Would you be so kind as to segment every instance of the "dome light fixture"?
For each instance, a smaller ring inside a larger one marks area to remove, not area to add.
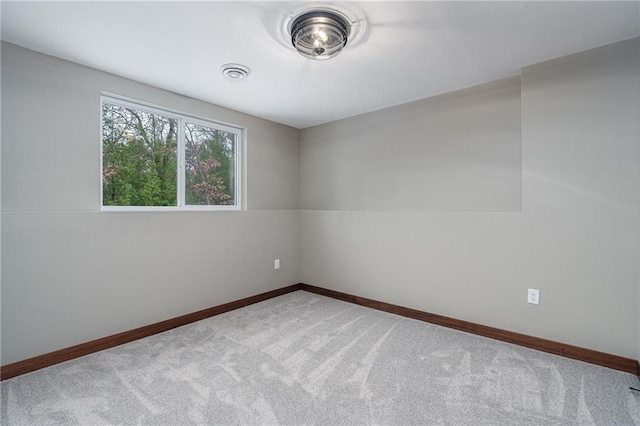
[[[290,29],[291,41],[296,50],[303,56],[310,59],[319,60],[329,59],[338,55],[347,43],[351,28],[350,23],[342,16],[329,10],[318,10],[305,13],[297,17],[293,22]]]

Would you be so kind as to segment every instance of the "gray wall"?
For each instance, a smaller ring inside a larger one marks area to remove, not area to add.
[[[639,358],[639,309],[640,159],[638,38],[522,69],[521,116],[514,115],[509,106],[520,113],[507,80],[503,93],[495,90],[498,83],[303,130],[301,136],[301,278],[303,282],[418,309],[633,358]],[[381,201],[368,185],[381,181],[377,167],[362,167],[385,165],[384,176],[403,176],[406,189],[398,198],[383,193]],[[521,122],[521,181],[512,175],[519,151],[512,143]],[[527,287],[541,289],[541,305],[526,304]],[[478,177],[473,187],[481,197],[453,184]],[[497,158],[483,157],[475,147],[487,147]],[[492,161],[500,165],[498,175],[490,176]],[[448,189],[447,194],[437,193],[434,181]],[[514,201],[521,185],[522,207]],[[432,198],[427,202],[414,200],[424,194]],[[332,176],[323,176],[322,169],[328,167]],[[478,126],[477,115],[484,117],[483,126]],[[379,149],[386,144],[394,149]]]
[[[312,210],[521,210],[521,172],[520,79],[516,77],[441,96],[406,104],[303,130],[302,134],[303,154],[300,159],[301,181],[301,208]]]
[[[2,306],[2,365],[18,360],[301,281],[406,306],[634,358],[640,356],[640,238],[639,45],[637,39],[524,68],[521,78],[506,79],[450,94],[299,131],[2,43]],[[99,94],[102,90],[247,127],[246,212],[99,213]],[[525,304],[528,287],[541,289],[541,306]],[[273,258],[282,258],[282,270],[273,271]]]
[[[298,183],[299,131],[17,47],[2,43],[2,365],[47,352],[299,282],[299,242]],[[100,212],[99,148],[100,144],[100,90],[246,127],[246,200],[247,212]],[[281,258],[281,270],[273,271],[273,259]]]

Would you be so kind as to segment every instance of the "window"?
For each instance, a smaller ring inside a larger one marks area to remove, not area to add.
[[[109,97],[103,96],[101,100],[102,106],[102,141],[101,150],[102,210],[169,210],[208,209],[217,210],[240,209],[240,163],[241,129]]]

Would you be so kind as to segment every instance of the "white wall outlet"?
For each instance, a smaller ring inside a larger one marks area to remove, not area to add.
[[[527,302],[531,304],[536,304],[537,306],[540,302],[540,291],[536,289],[528,289],[528,293]]]
[[[276,270],[280,269],[280,259],[275,259],[274,262],[274,269]]]

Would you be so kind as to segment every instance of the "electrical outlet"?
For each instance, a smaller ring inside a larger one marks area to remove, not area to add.
[[[274,269],[276,270],[280,269],[280,259],[275,259],[274,262]]]
[[[536,304],[537,306],[540,302],[540,291],[536,289],[528,289],[528,293],[527,302],[531,304]]]

